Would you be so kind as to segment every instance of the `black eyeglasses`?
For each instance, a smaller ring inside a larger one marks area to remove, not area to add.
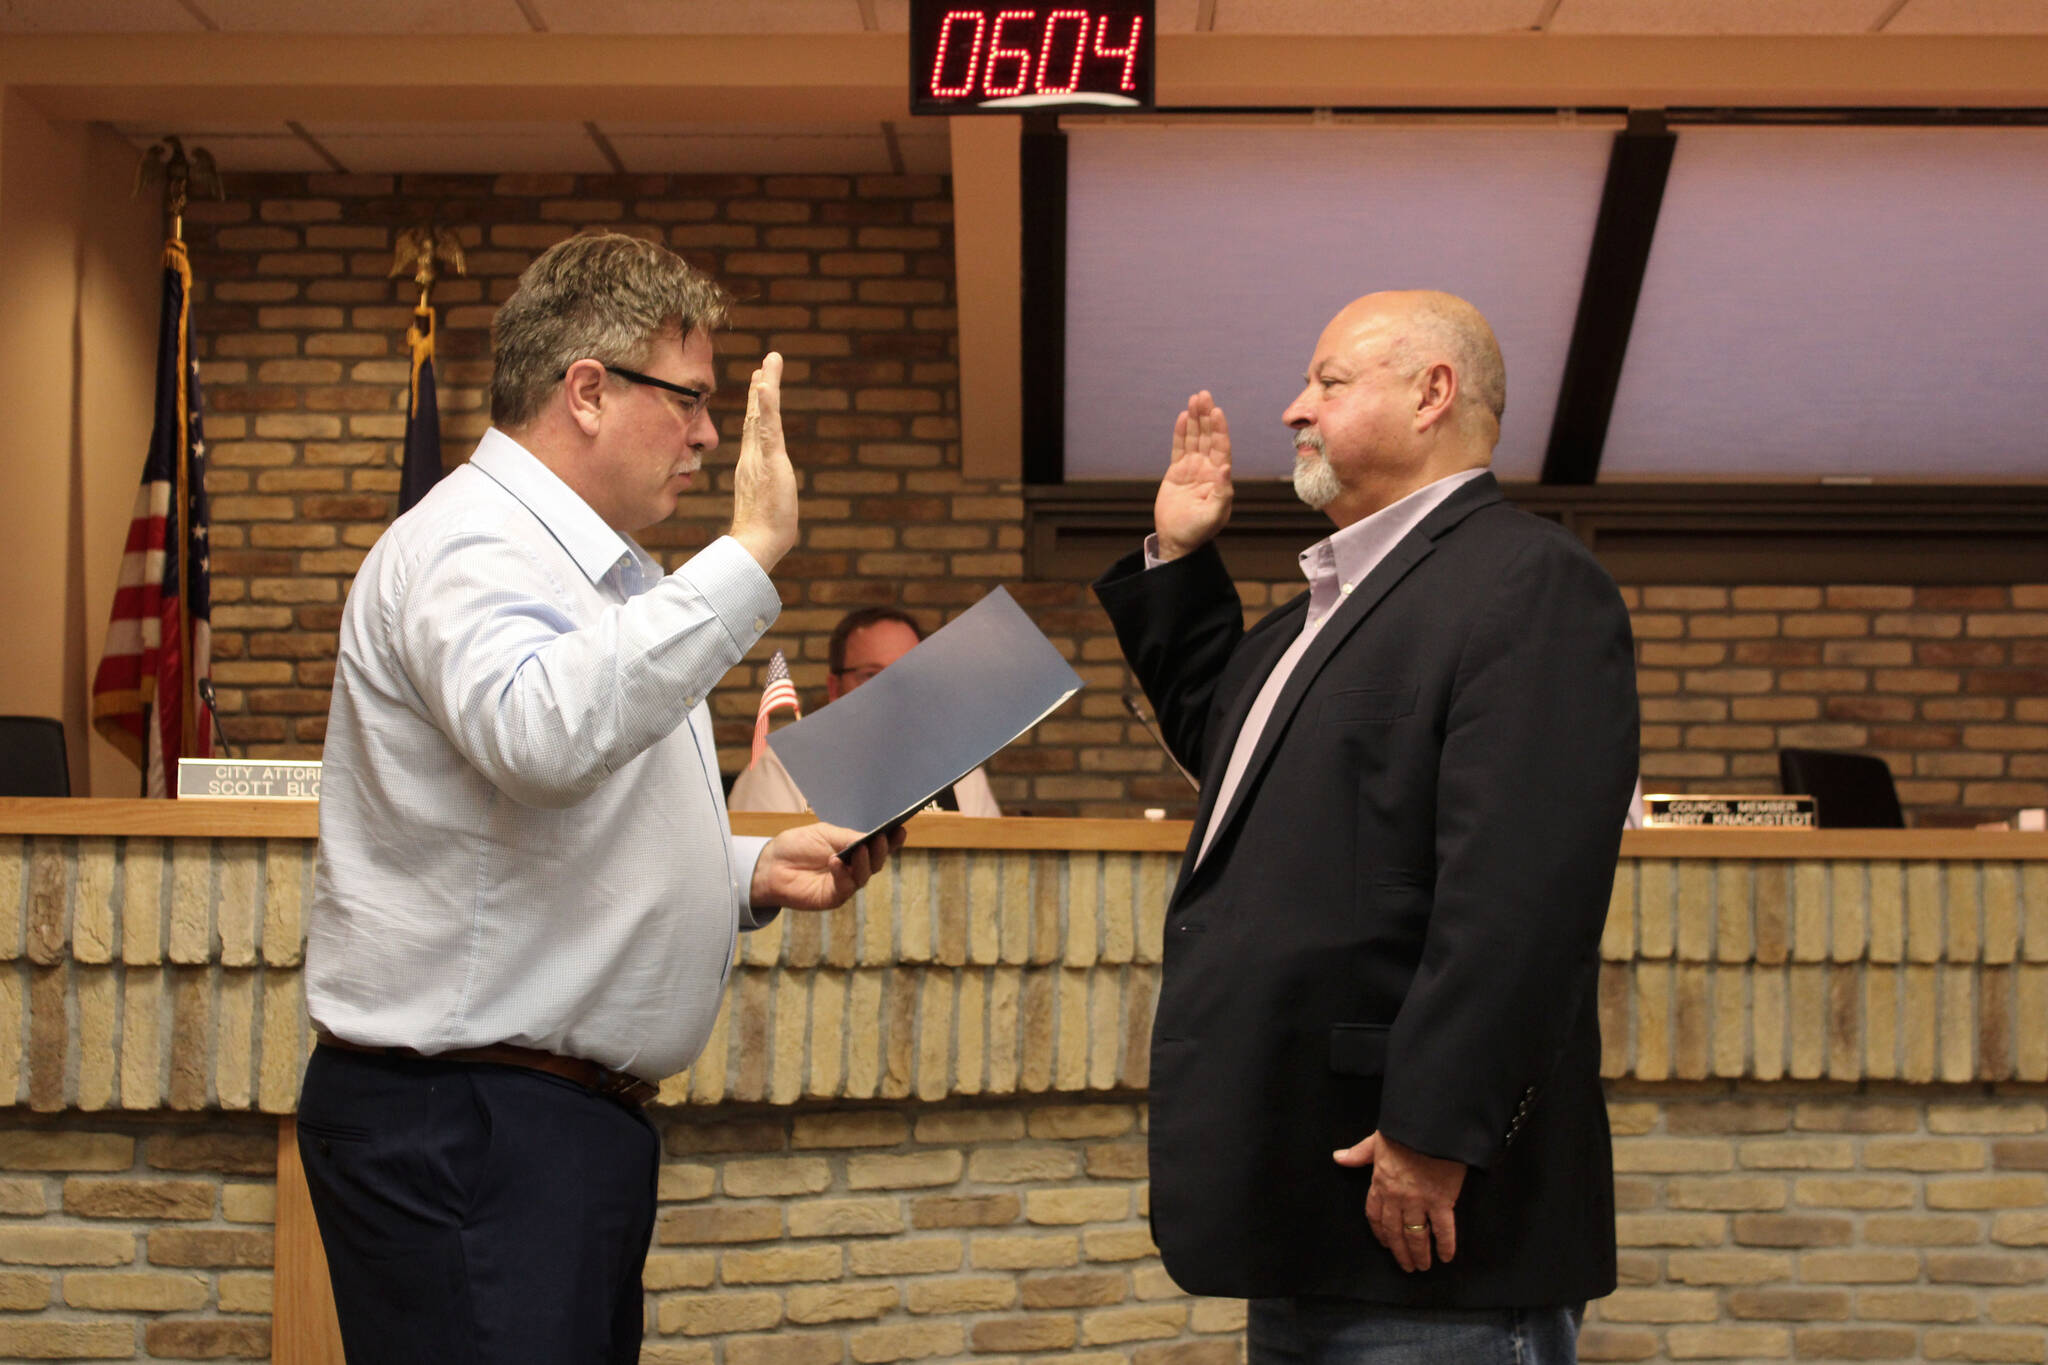
[[[614,365],[603,365],[608,372],[632,383],[654,388],[678,395],[687,401],[682,409],[684,417],[693,419],[706,403],[708,396],[704,391],[670,382],[639,372]],[[566,370],[556,376],[557,380],[566,378]]]

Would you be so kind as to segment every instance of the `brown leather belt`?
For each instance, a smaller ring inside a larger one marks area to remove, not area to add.
[[[571,1081],[599,1095],[638,1108],[658,1094],[659,1086],[628,1073],[616,1071],[585,1059],[567,1057],[545,1051],[502,1043],[428,1054],[406,1047],[359,1044],[319,1031],[318,1044],[349,1051],[422,1060],[480,1063],[511,1066],[542,1072]]]

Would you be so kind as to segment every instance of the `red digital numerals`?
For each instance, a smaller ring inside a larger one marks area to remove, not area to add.
[[[1086,63],[1093,60],[1117,64],[1119,91],[1133,91],[1144,22],[1142,15],[1131,15],[1129,28],[1119,42],[1111,38],[1111,16],[1096,17],[1081,9],[1005,9],[991,16],[986,10],[961,8],[947,12],[940,24],[928,87],[933,98],[1003,98],[1026,94],[1072,94],[1080,88]]]

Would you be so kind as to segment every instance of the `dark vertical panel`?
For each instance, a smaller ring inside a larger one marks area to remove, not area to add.
[[[1064,480],[1064,382],[1066,309],[1067,143],[1054,115],[1029,115],[1020,139],[1021,324],[1023,479],[1028,484],[1058,484]]]
[[[1574,328],[1566,360],[1542,474],[1544,484],[1589,484],[1595,482],[1676,142],[1659,111],[1631,111],[1626,128],[1615,137]]]

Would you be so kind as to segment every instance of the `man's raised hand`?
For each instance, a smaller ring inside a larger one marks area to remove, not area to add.
[[[1231,474],[1231,443],[1227,419],[1206,389],[1190,397],[1187,409],[1175,419],[1171,461],[1155,498],[1155,527],[1160,558],[1174,560],[1208,543],[1228,522],[1233,494]]]
[[[753,556],[765,571],[771,571],[794,544],[798,533],[798,503],[795,471],[786,451],[780,411],[780,385],[784,358],[771,350],[751,378],[740,453],[735,470],[732,534]]]

